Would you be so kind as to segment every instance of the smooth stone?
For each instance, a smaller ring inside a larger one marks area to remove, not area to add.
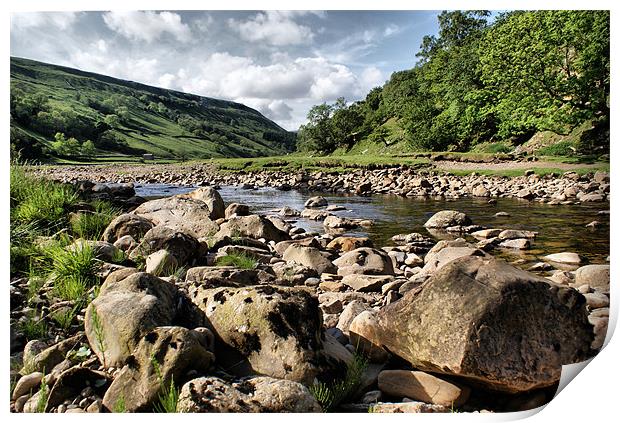
[[[469,398],[470,389],[466,387],[462,388],[428,373],[419,371],[397,370],[384,370],[379,374],[378,381],[378,387],[384,393],[394,397],[406,397],[428,403],[452,407],[458,407],[464,404]]]

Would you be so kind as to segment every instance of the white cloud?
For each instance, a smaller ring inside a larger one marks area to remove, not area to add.
[[[397,25],[395,24],[390,24],[384,29],[383,34],[384,37],[389,37],[396,34],[400,33],[402,29]]]
[[[280,46],[312,43],[314,35],[310,27],[296,23],[292,18],[308,13],[304,11],[267,11],[258,13],[253,17],[245,21],[229,19],[228,24],[230,28],[239,33],[244,40],[252,42],[264,42],[271,45]]]
[[[111,11],[103,14],[103,19],[106,25],[112,30],[120,34],[129,39],[151,42],[161,38],[164,33],[168,33],[181,42],[188,42],[191,38],[191,31],[188,25],[182,22],[180,15],[171,12],[135,11],[123,11],[125,12]]]
[[[53,27],[58,29],[65,30],[71,26],[76,20],[78,16],[78,12],[25,12],[21,13],[13,13],[11,16],[11,30],[16,30],[40,27],[44,26]]]

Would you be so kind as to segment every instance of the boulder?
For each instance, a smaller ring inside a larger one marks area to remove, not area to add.
[[[452,210],[444,210],[434,214],[424,225],[427,228],[446,228],[452,226],[462,226],[471,224],[471,221],[468,216],[464,213]]]
[[[133,351],[144,334],[156,327],[170,325],[175,317],[176,313],[176,306],[179,298],[177,289],[174,285],[148,273],[139,272],[134,274],[135,269],[124,269],[111,274],[102,285],[99,294],[88,307],[85,316],[85,330],[91,349],[106,366],[121,366]]]
[[[253,374],[257,373],[273,377],[310,384],[319,371],[322,321],[317,298],[304,288],[286,288],[266,285],[241,288],[226,288],[204,289],[197,287],[192,296],[192,300],[204,312],[212,327],[216,336],[216,354],[219,363],[227,367],[227,363],[231,366],[229,371],[241,375]]]
[[[309,237],[305,238],[293,240],[282,241],[277,243],[274,248],[278,255],[283,255],[286,250],[293,244],[307,247],[320,248],[321,246],[319,242],[313,237]]]
[[[340,236],[335,238],[328,244],[326,248],[342,252],[348,252],[358,248],[365,247],[373,248],[373,243],[369,238],[365,237],[344,236]]]
[[[495,259],[479,257],[462,257],[442,267],[418,290],[410,291],[400,300],[386,306],[377,313],[376,337],[370,340],[374,345],[382,346],[409,362],[419,370],[458,376],[490,389],[515,393],[553,385],[559,380],[562,365],[582,361],[589,357],[592,335],[583,296],[573,289],[549,284],[545,279]]]
[[[371,309],[369,305],[363,301],[357,300],[353,300],[346,306],[340,315],[336,327],[342,331],[345,335],[349,335],[349,327],[351,326],[351,322],[361,313]]]
[[[500,229],[483,229],[485,230],[481,230],[471,233],[472,236],[476,238],[483,239],[488,239],[498,237],[498,235],[503,231]]]
[[[228,219],[232,217],[233,216],[247,216],[250,214],[250,210],[248,205],[236,203],[231,203],[225,210],[225,218]]]
[[[305,208],[322,207],[329,205],[327,201],[324,197],[320,196],[315,196],[310,198],[309,198],[304,205]]]
[[[380,274],[393,275],[394,271],[391,258],[383,251],[367,247],[363,247],[351,251],[344,254],[332,263],[338,267],[338,274],[344,276],[350,274]]]
[[[202,266],[200,267],[194,267],[187,270],[185,278],[185,282],[189,284],[190,288],[200,286],[203,288],[232,287],[238,287],[273,282],[274,276],[260,269],[242,269],[234,267],[224,266],[212,267],[214,266]]]
[[[172,379],[178,384],[189,370],[195,370],[201,372],[206,372],[214,361],[214,355],[208,349],[208,344],[201,330],[191,330],[181,327],[170,326],[154,328],[143,336],[133,352],[131,362],[123,367],[117,375],[103,398],[103,405],[111,411],[119,401],[124,401],[126,412],[150,411],[153,404],[161,393],[161,385],[170,386]]]
[[[461,387],[425,372],[404,370],[383,370],[378,377],[378,387],[383,393],[391,396],[400,398],[405,397],[422,402],[454,408],[462,405],[469,399],[470,389],[466,387]]]
[[[178,262],[174,255],[167,250],[163,249],[155,252],[149,255],[146,259],[146,272],[152,274],[156,276],[167,276],[174,272],[178,266]]]
[[[335,229],[352,229],[358,227],[359,225],[358,221],[337,216],[332,215],[327,217],[323,220],[323,224],[326,228]]]
[[[573,265],[577,265],[582,262],[582,258],[578,254],[570,252],[564,252],[558,253],[548,255],[544,257],[545,260],[561,264]]]
[[[447,264],[459,258],[463,257],[478,256],[483,257],[488,255],[483,251],[473,247],[465,243],[462,244],[457,241],[441,241],[424,257],[425,264],[421,271],[425,274],[431,274],[442,268]],[[440,246],[444,248],[436,248]]]
[[[376,313],[370,310],[366,310],[357,315],[351,322],[348,333],[350,342],[356,349],[360,353],[371,361],[377,363],[383,363],[387,361],[389,357],[388,353],[380,346],[376,344],[373,340],[381,335],[377,332],[381,330],[378,325],[377,317]]]
[[[501,247],[515,249],[523,250],[531,248],[530,247],[530,241],[527,239],[522,238],[524,239],[508,239],[504,241],[503,241],[498,245]]]
[[[130,253],[130,258],[134,260],[141,256],[146,257],[160,250],[167,250],[176,260],[178,265],[184,265],[199,254],[200,246],[199,241],[190,234],[162,225],[158,225],[147,232],[138,246]]]
[[[39,388],[44,375],[42,372],[33,372],[29,374],[22,376],[17,382],[13,390],[11,399],[15,400],[22,396],[30,393],[31,392],[36,392]]]
[[[381,287],[386,284],[393,281],[395,277],[388,275],[375,275],[353,274],[343,276],[342,283],[352,288],[353,290],[361,292],[381,292]]]
[[[84,341],[84,332],[79,332],[79,333],[69,338],[63,340],[43,349],[33,357],[28,357],[24,354],[24,366],[34,370],[46,373],[50,372],[53,368],[64,360],[69,351],[78,349],[80,344]]]
[[[287,233],[276,228],[272,222],[266,218],[255,215],[236,217],[231,218],[226,222],[221,225],[220,229],[215,236],[219,239],[225,236],[234,237],[242,236],[257,239],[262,238],[278,242],[290,239],[290,237]]]
[[[207,206],[210,212],[210,220],[216,220],[225,217],[225,208],[223,200],[219,192],[212,187],[208,186],[204,187],[201,187],[195,190],[185,194],[181,194],[176,197],[181,198],[188,198],[201,201]]]
[[[123,214],[112,220],[112,221],[106,228],[103,234],[103,240],[112,243],[125,236],[130,235],[134,240],[138,240],[155,225],[153,222],[146,218],[135,214]]]
[[[294,381],[273,379],[269,377],[254,377],[231,383],[225,381],[216,377],[201,377],[187,382],[181,389],[177,406],[177,411],[182,413],[227,412],[239,413],[258,412],[272,412],[276,413],[287,412],[301,413],[322,411],[320,406],[308,389],[303,385]]]
[[[519,239],[528,238],[528,239],[535,238],[537,234],[537,232],[517,230],[503,230],[496,236],[501,240]]]
[[[291,244],[286,250],[282,256],[284,260],[300,264],[316,270],[318,274],[327,273],[336,273],[337,269],[335,265],[317,248],[304,246],[297,244]]]
[[[300,216],[311,220],[315,220],[319,221],[323,220],[329,216],[333,215],[329,212],[322,210],[318,210],[306,208],[301,212]]]
[[[212,213],[207,204],[200,200],[177,196],[169,197],[145,202],[135,209],[132,213],[145,218],[151,221],[156,225],[163,225],[192,236],[197,239],[211,236],[218,231],[218,225],[211,220]]]
[[[610,286],[610,265],[588,265],[578,268],[575,272],[575,284],[579,286],[587,284],[588,285],[603,292],[609,292]]]

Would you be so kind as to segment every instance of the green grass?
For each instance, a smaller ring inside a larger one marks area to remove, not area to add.
[[[23,321],[21,321],[18,327],[19,331],[29,340],[44,338],[47,334],[48,329],[47,325],[45,321],[42,317],[36,310],[33,310],[29,313],[28,313]]]
[[[280,137],[291,136],[286,131],[260,113],[241,104],[153,87],[73,69],[20,58],[11,57],[11,88],[20,90],[27,95],[38,93],[44,95],[48,102],[47,107],[54,111],[70,111],[82,122],[91,127],[104,120],[106,115],[114,113],[119,106],[128,108],[127,116],[111,131],[118,137],[126,141],[129,148],[113,151],[99,146],[95,157],[74,159],[56,158],[61,162],[137,161],[143,153],[154,153],[158,160],[177,161],[185,158],[246,157],[280,154],[290,151],[292,146],[281,140],[277,141],[264,133],[273,133]],[[47,147],[51,144],[52,136],[30,123],[12,121],[11,126],[26,133],[39,144]],[[202,132],[196,133],[178,123],[177,117],[187,115],[202,125]],[[149,108],[150,103],[162,103],[165,110],[160,111]],[[93,103],[115,102],[106,111]],[[81,142],[85,141],[86,135],[76,137]],[[96,135],[90,137],[97,144]]]
[[[472,148],[471,152],[482,153],[496,154],[499,153],[509,153],[515,148],[507,142],[503,141],[498,142],[482,143],[478,144]]]
[[[254,269],[258,264],[257,260],[247,255],[243,254],[230,254],[225,256],[219,257],[216,261],[216,266],[232,266],[237,267],[243,269]]]
[[[24,167],[12,165],[10,171],[10,187],[11,219],[16,221],[16,223],[36,225],[49,233],[63,224],[67,218],[67,210],[77,202],[77,195],[73,187],[41,179],[36,179],[26,174]]]
[[[82,212],[75,215],[70,222],[72,232],[77,236],[84,239],[95,240],[100,240],[106,228],[114,218],[121,213],[120,209],[112,207],[109,203],[101,201],[97,201],[92,204],[96,207],[94,212]]]
[[[368,365],[367,359],[358,354],[354,354],[352,362],[347,366],[347,372],[344,379],[335,381],[330,384],[319,382],[310,387],[310,391],[325,412],[330,411],[334,411],[338,405],[347,400],[355,393],[361,381],[361,378]]]
[[[567,140],[563,140],[553,144],[540,148],[537,152],[538,155],[543,156],[570,156],[575,154],[576,149],[575,142]]]
[[[54,282],[54,291],[57,296],[62,299],[76,301],[85,299],[86,293],[90,287],[94,286],[99,281],[95,274],[99,265],[95,258],[95,254],[92,248],[86,244],[82,244],[70,250],[56,245],[49,247],[46,252],[52,260],[50,274]]]
[[[38,393],[39,393],[39,397],[36,406],[36,412],[39,413],[44,413],[48,398],[49,394],[49,389],[47,385],[42,381],[41,382],[40,387]]]
[[[51,317],[58,326],[63,329],[66,330],[70,328],[76,317],[82,307],[83,303],[79,301],[71,308],[57,310],[51,314]]]
[[[161,391],[158,397],[158,400],[154,406],[154,411],[158,413],[176,413],[179,395],[179,391],[174,382],[174,377],[170,377],[170,385],[166,384],[161,371],[161,366],[153,354],[151,357],[151,362],[159,382]]]

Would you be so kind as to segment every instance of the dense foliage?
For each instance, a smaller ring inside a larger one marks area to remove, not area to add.
[[[386,143],[405,141],[415,150],[448,150],[465,151],[482,142],[504,141],[523,142],[539,131],[551,131],[558,134],[567,134],[585,122],[591,122],[588,141],[579,146],[583,150],[604,149],[608,147],[609,103],[610,24],[608,11],[520,11],[501,14],[491,23],[488,11],[444,11],[439,16],[439,35],[424,37],[418,56],[419,61],[413,69],[393,73],[390,80],[382,87],[373,88],[364,100],[348,105],[341,98],[334,105],[324,104],[313,106],[308,115],[308,123],[300,128],[298,149],[330,152],[339,147],[348,148],[360,139]],[[404,131],[404,136],[395,136],[386,123],[395,121]]]
[[[138,156],[144,153],[152,153],[157,157],[174,159],[224,157],[253,157],[285,153],[295,148],[295,133],[288,132],[256,111],[240,104],[162,89],[68,68],[17,58],[11,58],[11,83],[10,102],[11,124],[10,140],[12,153],[24,159],[36,160],[44,158],[85,159],[109,155],[121,155]]]

